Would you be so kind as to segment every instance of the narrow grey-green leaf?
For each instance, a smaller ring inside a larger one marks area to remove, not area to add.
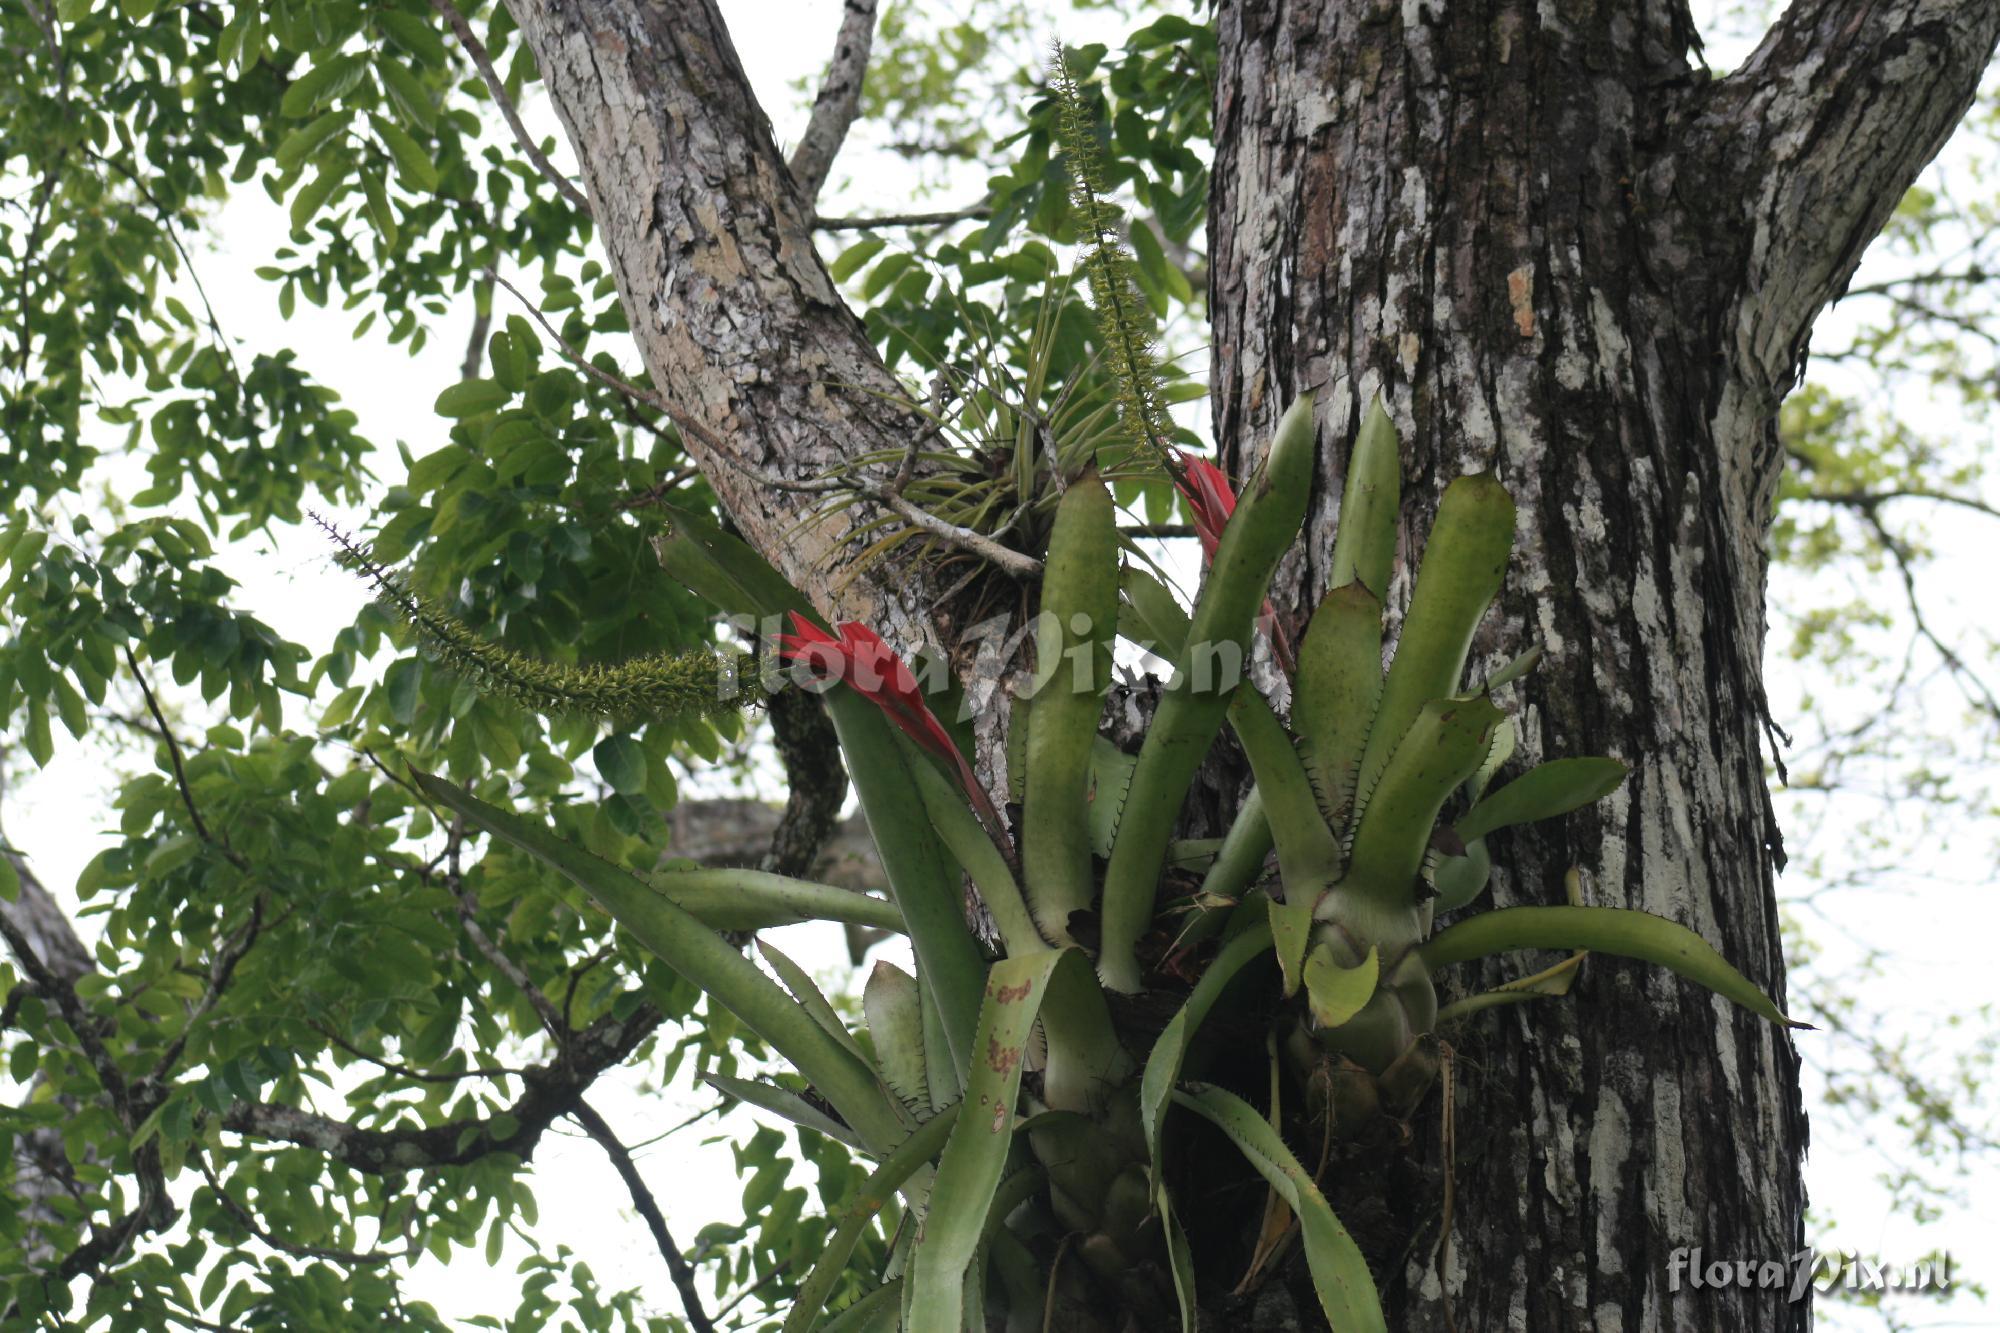
[[[1537,766],[1479,801],[1454,827],[1461,839],[1469,842],[1499,828],[1551,818],[1588,805],[1610,794],[1622,783],[1629,770],[1625,764],[1612,758],[1581,757],[1552,760]]]
[[[1311,1177],[1269,1123],[1247,1103],[1226,1090],[1212,1085],[1190,1085],[1188,1090],[1175,1093],[1175,1101],[1209,1120],[1226,1134],[1298,1218],[1308,1265],[1322,1309],[1333,1329],[1343,1333],[1386,1333],[1387,1326],[1373,1278],[1359,1249],[1326,1202]]]
[[[1812,1026],[1788,1019],[1774,1002],[1693,931],[1666,918],[1635,909],[1568,906],[1523,906],[1484,912],[1453,924],[1420,946],[1421,957],[1433,971],[1458,962],[1519,949],[1587,950],[1654,962],[1774,1022],[1799,1029]]]

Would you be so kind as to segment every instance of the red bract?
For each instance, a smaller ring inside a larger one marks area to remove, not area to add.
[[[1227,474],[1213,464],[1178,452],[1175,457],[1181,466],[1185,480],[1177,481],[1177,486],[1188,503],[1202,548],[1205,562],[1212,562],[1218,548],[1221,534],[1236,506],[1236,497]]]
[[[837,639],[795,611],[791,617],[796,633],[776,635],[780,656],[807,663],[819,679],[843,681],[883,712],[887,719],[925,751],[941,759],[955,775],[981,817],[996,832],[1001,829],[998,814],[962,752],[925,701],[913,673],[878,635],[858,621],[840,623]]]
[[[1175,457],[1186,480],[1176,480],[1176,486],[1188,503],[1202,548],[1205,564],[1212,564],[1220,543],[1222,532],[1236,507],[1237,499],[1228,475],[1214,464],[1176,451]],[[1266,600],[1260,612],[1259,623],[1270,639],[1277,662],[1289,677],[1294,667],[1290,644],[1270,602]]]

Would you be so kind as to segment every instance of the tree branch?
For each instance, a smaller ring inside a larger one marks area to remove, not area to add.
[[[1789,388],[1810,323],[1852,276],[1862,254],[1921,170],[1933,158],[1971,103],[2000,36],[2000,6],[1989,0],[1795,0],[1743,67],[1707,90],[1691,125],[1697,144],[1718,150],[1719,177],[1707,184],[1736,190],[1745,201],[1744,231],[1746,299],[1734,324],[1739,352],[1774,394]]]
[[[592,214],[588,198],[576,185],[556,169],[529,132],[497,72],[485,47],[462,14],[450,0],[432,0],[433,8],[442,16],[473,63],[523,151],[540,173],[572,204],[586,216]]]
[[[819,261],[812,244],[813,213],[778,151],[714,0],[688,0],[669,6],[626,0],[577,5],[550,0],[506,0],[534,54],[594,199],[645,201],[597,220],[631,330],[654,385],[672,385],[674,402],[707,431],[682,429],[688,449],[739,528],[822,613],[863,621],[907,649],[948,639],[950,607],[933,613],[950,574],[919,558],[915,543],[864,564],[875,515],[851,508],[824,510],[815,499],[816,483],[849,471],[860,458],[893,457],[930,425],[886,366]]]
[[[789,168],[804,200],[817,198],[860,107],[864,80],[870,57],[876,17],[877,0],[846,0],[834,51],[815,102],[807,130],[791,156]]]
[[[960,209],[940,212],[921,212],[872,216],[817,217],[814,224],[815,229],[823,231],[863,230],[902,227],[921,227],[946,226],[962,221],[991,217],[991,206],[986,200]]]
[[[640,1174],[630,1153],[601,1116],[580,1098],[571,1114],[590,1137],[603,1148],[631,1195],[636,1209],[645,1221],[668,1268],[690,1323],[697,1333],[715,1333],[695,1284],[695,1274],[672,1237],[656,1201]]]
[[[662,1013],[647,1003],[622,1020],[608,1013],[574,1036],[564,1056],[520,1072],[526,1090],[500,1115],[459,1119],[435,1125],[378,1129],[363,1127],[295,1107],[238,1101],[224,1109],[221,1127],[245,1136],[306,1147],[363,1174],[382,1174],[469,1163],[495,1153],[508,1153],[527,1161],[550,1122],[572,1112],[585,1091],[601,1073],[625,1060],[664,1020]]]
[[[774,743],[786,775],[788,794],[784,812],[772,834],[761,869],[793,877],[808,877],[821,849],[837,825],[848,788],[835,734],[817,695],[805,691],[789,690],[772,695],[768,709]]]
[[[523,303],[566,360],[615,390],[662,413],[683,430],[686,440],[699,445],[715,464],[777,494],[823,495],[845,490],[870,499],[947,544],[969,552],[1019,578],[1038,578],[1043,566],[1039,560],[1004,545],[988,535],[950,523],[909,501],[900,489],[910,478],[901,473],[887,485],[837,473],[801,478],[784,475],[752,465],[697,416],[655,391],[635,384],[590,362],[565,340],[536,306],[510,282],[488,269],[488,275]],[[905,453],[912,453],[938,428],[934,424],[906,438]],[[723,489],[716,472],[705,473],[717,490]]]
[[[192,795],[180,749],[129,643],[123,652],[141,691],[147,708],[166,746],[179,794],[195,831],[202,841],[218,848],[224,847],[210,832]]]

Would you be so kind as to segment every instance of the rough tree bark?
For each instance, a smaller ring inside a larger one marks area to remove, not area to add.
[[[1718,81],[1690,63],[1698,42],[1684,0],[1224,1],[1211,252],[1216,437],[1238,470],[1298,388],[1322,385],[1324,473],[1305,547],[1283,574],[1276,601],[1300,621],[1323,583],[1341,459],[1367,397],[1383,393],[1406,434],[1406,546],[1423,530],[1439,487],[1459,471],[1496,468],[1521,502],[1519,561],[1480,647],[1486,663],[1533,637],[1551,658],[1521,698],[1525,753],[1613,753],[1635,765],[1623,793],[1558,834],[1501,845],[1500,901],[1547,901],[1562,867],[1583,865],[1594,901],[1645,907],[1687,922],[1764,985],[1783,991],[1771,868],[1782,859],[1762,770],[1763,529],[1779,464],[1773,413],[1797,372],[1811,320],[1847,279],[1868,239],[1965,110],[2000,29],[1992,0],[1799,0],[1742,72]],[[786,171],[711,0],[509,0],[571,136],[640,350],[656,383],[731,443],[732,457],[694,450],[743,531],[824,609],[871,621],[902,642],[950,642],[954,629],[921,568],[853,572],[845,519],[795,532],[808,496],[755,481],[740,463],[804,480],[864,452],[902,447],[919,418],[862,389],[896,391],[810,247],[811,201]],[[1574,1002],[1503,1012],[1464,1031],[1455,1256],[1445,1272],[1462,1329],[1803,1327],[1807,1313],[1762,1293],[1668,1296],[1664,1255],[1680,1243],[1739,1259],[1788,1255],[1801,1239],[1803,1125],[1792,1045],[1769,1028],[1656,972],[1593,960]],[[1420,1240],[1389,1294],[1395,1327],[1443,1327],[1433,1250],[1437,1182],[1413,1171],[1399,1219]]]
[[[1784,858],[1767,795],[1760,739],[1772,733],[1761,687],[1765,526],[1781,461],[1773,414],[1800,367],[1811,320],[1842,287],[1894,204],[1966,110],[2000,29],[1991,0],[1885,3],[1800,0],[1741,72],[1717,81],[1691,63],[1696,33],[1681,0],[1551,6],[1523,0],[1361,6],[1317,0],[1248,0],[1222,4],[1211,247],[1215,435],[1239,469],[1298,388],[1320,384],[1330,439],[1347,440],[1368,398],[1381,392],[1403,430],[1409,494],[1401,543],[1414,556],[1442,483],[1461,472],[1494,469],[1521,504],[1517,561],[1473,674],[1537,639],[1550,656],[1520,695],[1523,757],[1609,752],[1635,769],[1619,795],[1556,832],[1495,846],[1499,903],[1559,902],[1562,869],[1580,864],[1593,901],[1655,910],[1690,925],[1776,994],[1784,986],[1772,871]],[[1782,1033],[1657,970],[1593,959],[1571,1002],[1489,1011],[1462,1031],[1456,1223],[1446,1275],[1459,1328],[1803,1328],[1807,1315],[1775,1293],[1665,1292],[1669,1250],[1700,1244],[1710,1257],[1778,1259],[1801,1244],[1803,1117],[1792,1044]],[[1323,591],[1344,450],[1328,448],[1306,541],[1275,600],[1301,616]],[[1436,1198],[1413,1197],[1398,1211],[1428,1233],[1410,1257],[1391,1326],[1443,1327],[1435,1273]]]

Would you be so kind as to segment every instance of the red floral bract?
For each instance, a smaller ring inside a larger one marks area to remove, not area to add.
[[[843,681],[881,710],[888,720],[924,750],[942,761],[952,771],[988,828],[1001,829],[997,812],[958,746],[925,701],[914,673],[874,631],[858,621],[842,622],[836,638],[795,611],[790,614],[795,633],[775,635],[780,657],[807,663],[819,679]]]
[[[1202,549],[1205,565],[1212,564],[1218,549],[1222,533],[1235,509],[1237,498],[1228,475],[1214,464],[1177,451],[1174,456],[1183,476],[1176,479],[1176,486],[1188,504]],[[1288,676],[1294,673],[1294,661],[1289,641],[1271,603],[1267,599],[1260,610],[1259,623],[1269,637],[1277,662]]]
[[[1182,469],[1185,480],[1177,480],[1177,487],[1188,503],[1202,548],[1205,563],[1212,562],[1220,542],[1221,534],[1236,506],[1236,497],[1227,474],[1214,464],[1177,452],[1176,457]]]

